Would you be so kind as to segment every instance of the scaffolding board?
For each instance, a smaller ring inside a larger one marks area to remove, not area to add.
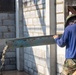
[[[55,40],[53,39],[53,35],[47,35],[49,36],[44,36],[32,37],[24,38],[20,38],[10,39],[6,40],[6,44],[10,46],[11,47],[24,47],[37,46],[42,45],[55,44]]]

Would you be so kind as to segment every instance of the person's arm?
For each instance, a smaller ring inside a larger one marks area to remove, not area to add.
[[[69,33],[69,32],[66,28],[62,36],[60,38],[58,35],[54,35],[53,37],[58,45],[61,47],[63,47],[67,44]]]

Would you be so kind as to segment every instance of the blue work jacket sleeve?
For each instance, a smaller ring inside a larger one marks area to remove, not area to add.
[[[62,36],[55,39],[56,43],[61,47],[63,47],[67,45],[68,41],[69,34],[69,30],[67,29],[66,28]]]

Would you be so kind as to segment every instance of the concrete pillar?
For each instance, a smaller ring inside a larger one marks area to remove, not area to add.
[[[55,34],[56,34],[56,5],[55,0],[46,0],[46,25],[50,27],[49,35],[50,33],[50,35]],[[50,45],[50,75],[56,75],[56,46],[54,45]]]
[[[16,38],[23,37],[23,6],[22,8],[23,4],[22,6],[22,0],[16,0]],[[23,67],[24,65],[24,52],[23,48],[18,48],[16,49],[16,53],[17,57],[16,55],[17,61],[17,70],[21,71],[25,68]]]

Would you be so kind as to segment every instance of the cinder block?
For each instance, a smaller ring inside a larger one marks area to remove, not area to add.
[[[16,57],[11,57],[9,60],[9,64],[14,65],[16,65]]]
[[[15,38],[15,36],[16,36],[14,32],[7,32],[9,33],[4,33],[3,37],[6,38]]]
[[[37,73],[35,70],[33,75],[38,75],[38,71]]]
[[[7,26],[0,26],[0,32],[8,32],[8,30]]]
[[[0,13],[0,20],[8,19],[8,13]]]
[[[42,74],[45,74],[45,70],[43,69],[46,69],[42,66],[38,65],[38,72]]]
[[[33,70],[36,72],[38,72],[38,68],[36,62],[34,60],[33,65]]]
[[[16,65],[5,65],[4,68],[4,70],[16,70]]]
[[[16,56],[15,52],[6,52],[6,57],[5,58],[11,57],[9,58],[13,57],[17,57]]]
[[[35,62],[34,56],[33,55],[29,55],[29,59],[28,57],[29,61],[34,62]]]
[[[30,69],[31,68],[33,67],[33,63],[30,61],[28,61],[27,65]]]
[[[29,73],[29,68],[26,66],[24,66],[24,71],[27,73]]]
[[[29,54],[25,53],[24,56],[24,60],[28,60],[29,58]]]
[[[2,40],[3,36],[2,33],[0,33],[0,37]]]
[[[11,12],[9,15],[8,13],[8,18],[15,21],[15,14],[14,13],[12,14]]]
[[[5,61],[4,65],[5,63],[5,65],[9,65],[10,63],[8,58],[6,58]]]
[[[8,31],[11,32],[16,32],[16,30],[15,26],[8,26]]]
[[[15,21],[13,20],[3,20],[3,25],[15,25]]]
[[[34,73],[33,69],[29,68],[29,74],[32,75],[34,74],[33,71]]]

